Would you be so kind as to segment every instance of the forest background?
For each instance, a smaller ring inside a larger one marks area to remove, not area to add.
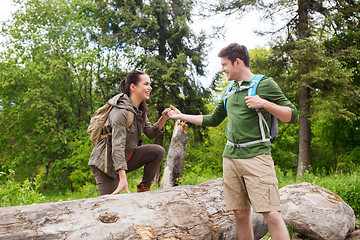
[[[190,26],[195,16],[204,18],[215,15],[244,17],[248,12],[256,10],[264,22],[271,23],[281,15],[281,23],[260,29],[257,33],[270,39],[268,48],[251,48],[251,71],[273,77],[286,95],[298,107],[300,118],[299,124],[290,125],[280,122],[280,134],[271,147],[280,187],[302,181],[313,182],[338,194],[351,206],[359,218],[360,214],[360,120],[359,115],[360,97],[360,53],[359,2],[350,0],[322,1],[303,0],[271,1],[215,1],[213,5],[202,1],[166,0],[143,1],[139,0],[120,1],[84,0],[15,0],[17,7],[10,20],[3,22],[1,32],[3,38],[0,56],[0,198],[0,206],[12,206],[36,202],[57,201],[97,196],[94,179],[87,163],[93,147],[86,132],[91,115],[110,98],[119,92],[118,83],[132,69],[142,69],[151,76],[153,90],[148,104],[150,121],[154,123],[164,109],[171,104],[188,114],[211,114],[222,91],[227,84],[222,73],[213,74],[211,84],[204,86],[200,81],[204,76],[211,40],[222,34],[222,28],[217,28],[210,34],[204,32],[196,33]],[[189,138],[183,176],[177,184],[196,184],[222,176],[222,152],[226,141],[225,134],[226,120],[220,126],[213,128],[205,128],[189,124]],[[143,144],[154,143],[161,144],[168,150],[175,121],[168,120],[164,135],[153,140],[143,139]],[[142,169],[128,174],[131,191],[135,192],[135,185],[141,181]]]

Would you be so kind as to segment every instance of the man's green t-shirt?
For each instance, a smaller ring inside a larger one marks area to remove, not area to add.
[[[226,133],[227,140],[233,143],[239,144],[262,139],[261,136],[258,114],[253,110],[248,108],[245,101],[245,97],[247,96],[247,90],[244,90],[229,97],[226,102],[227,113],[225,110],[224,105],[224,100],[220,100],[212,114],[203,116],[203,126],[218,126],[228,115],[228,123]],[[260,82],[255,93],[260,97],[276,104],[290,107],[292,112],[291,123],[296,123],[298,120],[298,115],[295,107],[285,96],[279,87],[273,79],[269,77],[264,77]],[[270,146],[271,142],[262,142],[244,147],[235,147],[226,145],[223,153],[223,157],[236,159],[243,158],[248,158],[264,154],[271,154]],[[270,127],[270,113],[263,109],[259,109]],[[232,91],[237,89],[240,87],[237,81],[232,87]],[[243,81],[240,86],[249,86],[249,81]],[[265,127],[266,138],[269,138],[269,133]],[[222,95],[224,97],[225,90]]]

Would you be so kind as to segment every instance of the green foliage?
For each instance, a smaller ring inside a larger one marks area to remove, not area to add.
[[[13,22],[3,26],[2,34],[10,39],[7,43],[5,51],[1,53],[0,97],[1,99],[0,128],[4,135],[0,141],[3,150],[0,162],[22,174],[15,177],[24,178],[38,174],[41,168],[46,167],[46,175],[52,166],[69,154],[68,142],[73,141],[80,125],[88,121],[88,108],[91,104],[91,86],[94,80],[89,71],[94,71],[97,60],[91,61],[98,53],[97,49],[91,46],[89,37],[86,32],[90,30],[91,26],[86,26],[88,22],[83,11],[96,6],[84,1],[57,1],[55,5],[53,1],[39,1],[34,0],[24,2],[14,17]],[[81,8],[76,7],[81,2]]]
[[[340,173],[354,173],[360,164],[360,146],[357,146],[341,157],[337,165],[336,171]]]
[[[10,169],[9,168],[8,173],[4,172],[0,172],[0,180],[1,178],[0,187],[0,207],[13,206],[23,205],[27,205],[35,203],[40,203],[45,201],[45,197],[37,191],[37,186],[32,183],[28,180],[26,180],[20,183],[15,181],[14,177],[16,172]]]
[[[72,192],[70,190],[66,191],[58,191],[53,189],[47,190],[41,189],[41,193],[44,197],[44,202],[56,202],[69,201],[79,199],[97,197],[98,193],[96,185],[92,183],[85,183],[83,186],[76,191]]]
[[[184,170],[184,173],[181,179],[178,180],[179,185],[196,185],[212,179],[216,179],[217,178],[222,177],[222,171],[216,172],[215,172],[209,169],[208,170],[206,166],[199,164],[192,167],[190,166],[186,166]]]
[[[297,165],[298,158],[297,160],[298,144],[298,132],[299,126],[295,124],[290,124],[284,123],[279,121],[279,132],[278,136],[274,142],[272,143],[271,148],[272,157],[276,165],[277,165],[286,171],[296,169]]]
[[[88,136],[86,134],[86,129],[77,135],[82,137],[79,139],[75,139],[71,142],[67,143],[70,150],[68,157],[56,162],[51,165],[51,171],[46,172],[46,171],[41,172],[37,177],[37,181],[42,184],[45,189],[51,189],[59,191],[66,190],[77,191],[81,191],[82,187],[88,183],[95,184],[91,169],[87,164],[91,153],[93,148],[93,144],[89,140]]]
[[[195,36],[188,27],[192,2],[180,1],[173,2],[162,0],[152,1],[145,3],[138,1],[111,1],[27,0],[17,2],[19,9],[11,20],[3,25],[1,33],[6,39],[3,43],[4,51],[0,53],[0,130],[3,134],[0,140],[1,151],[0,155],[1,169],[13,169],[18,173],[15,177],[20,181],[33,177],[47,189],[78,191],[87,182],[93,182],[90,169],[87,165],[87,160],[93,148],[84,134],[90,117],[96,109],[118,92],[118,84],[128,71],[138,67],[145,71],[152,77],[153,89],[151,100],[147,102],[150,107],[150,121],[155,123],[163,110],[171,104],[178,106],[191,106],[190,113],[205,113],[204,103],[207,101],[208,93],[196,80],[196,76],[203,74],[204,38]],[[170,139],[172,128],[167,127],[166,139]],[[203,134],[201,128],[195,128],[197,136]]]

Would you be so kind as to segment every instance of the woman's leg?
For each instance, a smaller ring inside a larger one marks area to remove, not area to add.
[[[98,190],[100,197],[101,195],[110,194],[114,192],[114,191],[117,187],[119,182],[119,178],[113,178],[109,176],[97,168],[93,166],[92,165],[92,170],[94,178],[95,178]]]
[[[153,144],[148,144],[150,145],[145,145],[137,147],[134,151],[132,155],[127,164],[128,169],[127,172],[133,171],[143,166],[144,166],[144,170],[143,175],[142,182],[146,187],[152,182],[155,176],[158,169],[159,169],[165,155],[165,151],[163,147],[159,145]]]

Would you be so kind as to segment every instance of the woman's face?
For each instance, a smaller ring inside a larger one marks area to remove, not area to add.
[[[141,101],[149,99],[150,93],[152,90],[150,78],[147,74],[141,74],[139,77],[140,81],[135,85],[134,90],[131,94],[135,94]]]

